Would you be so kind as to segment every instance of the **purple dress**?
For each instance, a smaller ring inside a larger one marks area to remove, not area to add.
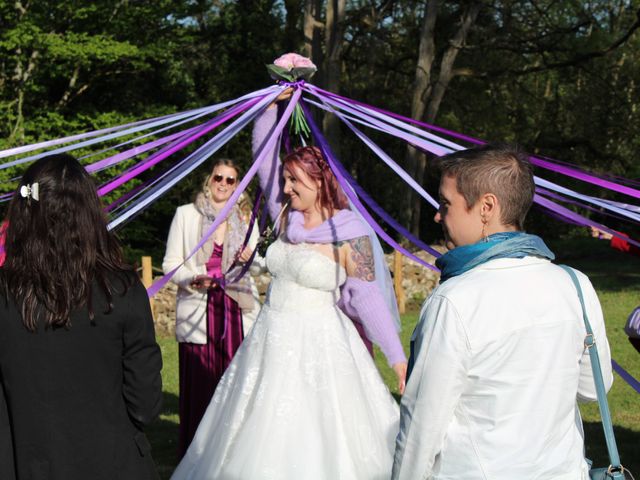
[[[207,344],[197,344],[181,342],[179,346],[179,415],[180,419],[179,436],[179,456],[183,456],[192,440],[201,419],[223,374],[243,340],[242,314],[237,302],[226,295],[223,289],[216,287],[208,290],[207,311]],[[214,278],[222,277],[221,265],[223,246],[214,243],[212,255],[206,265],[208,275]]]

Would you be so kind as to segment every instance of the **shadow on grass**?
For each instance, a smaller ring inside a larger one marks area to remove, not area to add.
[[[161,418],[153,423],[147,430],[147,434],[152,444],[153,454],[162,480],[169,480],[178,462],[177,457],[177,450],[178,428],[177,422]],[[640,432],[617,426],[613,426],[622,464],[636,475],[640,474]],[[585,422],[584,427],[587,447],[586,452],[587,457],[593,460],[595,467],[603,467],[609,465],[609,459],[601,423],[597,422]],[[178,411],[178,399],[176,395],[164,392],[164,407],[161,417],[177,415]],[[393,397],[399,402],[401,397],[394,392]]]
[[[640,474],[640,432],[635,431],[614,425],[614,431],[622,465],[628,469],[638,478]],[[594,467],[605,467],[609,465],[609,459],[604,435],[601,422],[584,422],[586,450],[586,456],[592,460]]]
[[[159,418],[155,421],[147,428],[146,433],[152,446],[152,454],[158,468],[161,479],[168,480],[173,472],[178,462],[177,454],[178,444],[178,398],[175,394],[164,391],[163,394],[163,408]],[[176,420],[171,420],[172,416]]]
[[[631,289],[640,289],[640,275],[638,267],[640,267],[640,258],[610,248],[609,243],[592,239],[573,239],[569,241],[560,241],[550,242],[550,247],[556,255],[555,263],[568,265],[580,270],[588,276],[596,289],[604,291],[615,292]]]

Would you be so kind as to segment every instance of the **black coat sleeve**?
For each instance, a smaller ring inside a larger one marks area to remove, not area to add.
[[[7,480],[15,480],[16,478],[14,461],[13,438],[9,416],[7,401],[5,396],[4,387],[4,383],[0,373],[0,478]]]
[[[145,289],[137,277],[133,285],[126,295],[128,299],[123,340],[123,392],[129,415],[136,427],[141,429],[159,415],[162,405],[162,382],[161,378],[162,360],[160,349],[156,341],[153,320],[148,297]]]

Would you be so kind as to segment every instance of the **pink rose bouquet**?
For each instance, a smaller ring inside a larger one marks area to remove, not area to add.
[[[310,59],[295,53],[287,53],[276,59],[273,64],[267,65],[267,69],[274,80],[282,80],[292,82],[299,80],[309,80],[317,70],[316,67]]]
[[[270,75],[276,81],[294,82],[300,80],[309,80],[317,70],[316,67],[310,59],[295,53],[287,53],[276,59],[273,64],[266,65]],[[293,112],[291,119],[291,129],[295,134],[299,134],[308,137],[310,136],[310,129],[304,116],[304,112],[298,103]]]

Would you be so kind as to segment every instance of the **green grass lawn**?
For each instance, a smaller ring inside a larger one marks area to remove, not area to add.
[[[599,295],[607,324],[607,332],[614,359],[635,377],[640,379],[640,356],[629,343],[622,329],[627,316],[632,309],[640,303],[640,259],[610,250],[605,243],[588,239],[550,245],[558,256],[558,261],[577,268],[589,275]],[[164,388],[164,407],[161,416],[148,430],[148,435],[153,447],[154,456],[163,479],[168,479],[176,465],[178,406],[177,344],[173,338],[159,338],[164,360],[163,376]],[[614,386],[608,396],[622,463],[640,476],[640,395],[615,374]],[[597,466],[608,464],[606,448],[599,419],[597,403],[581,406],[587,439],[587,455],[592,458]],[[394,375],[379,350],[376,354],[376,363],[391,392],[397,395]],[[411,333],[417,320],[417,312],[403,315],[401,336],[407,352]]]

